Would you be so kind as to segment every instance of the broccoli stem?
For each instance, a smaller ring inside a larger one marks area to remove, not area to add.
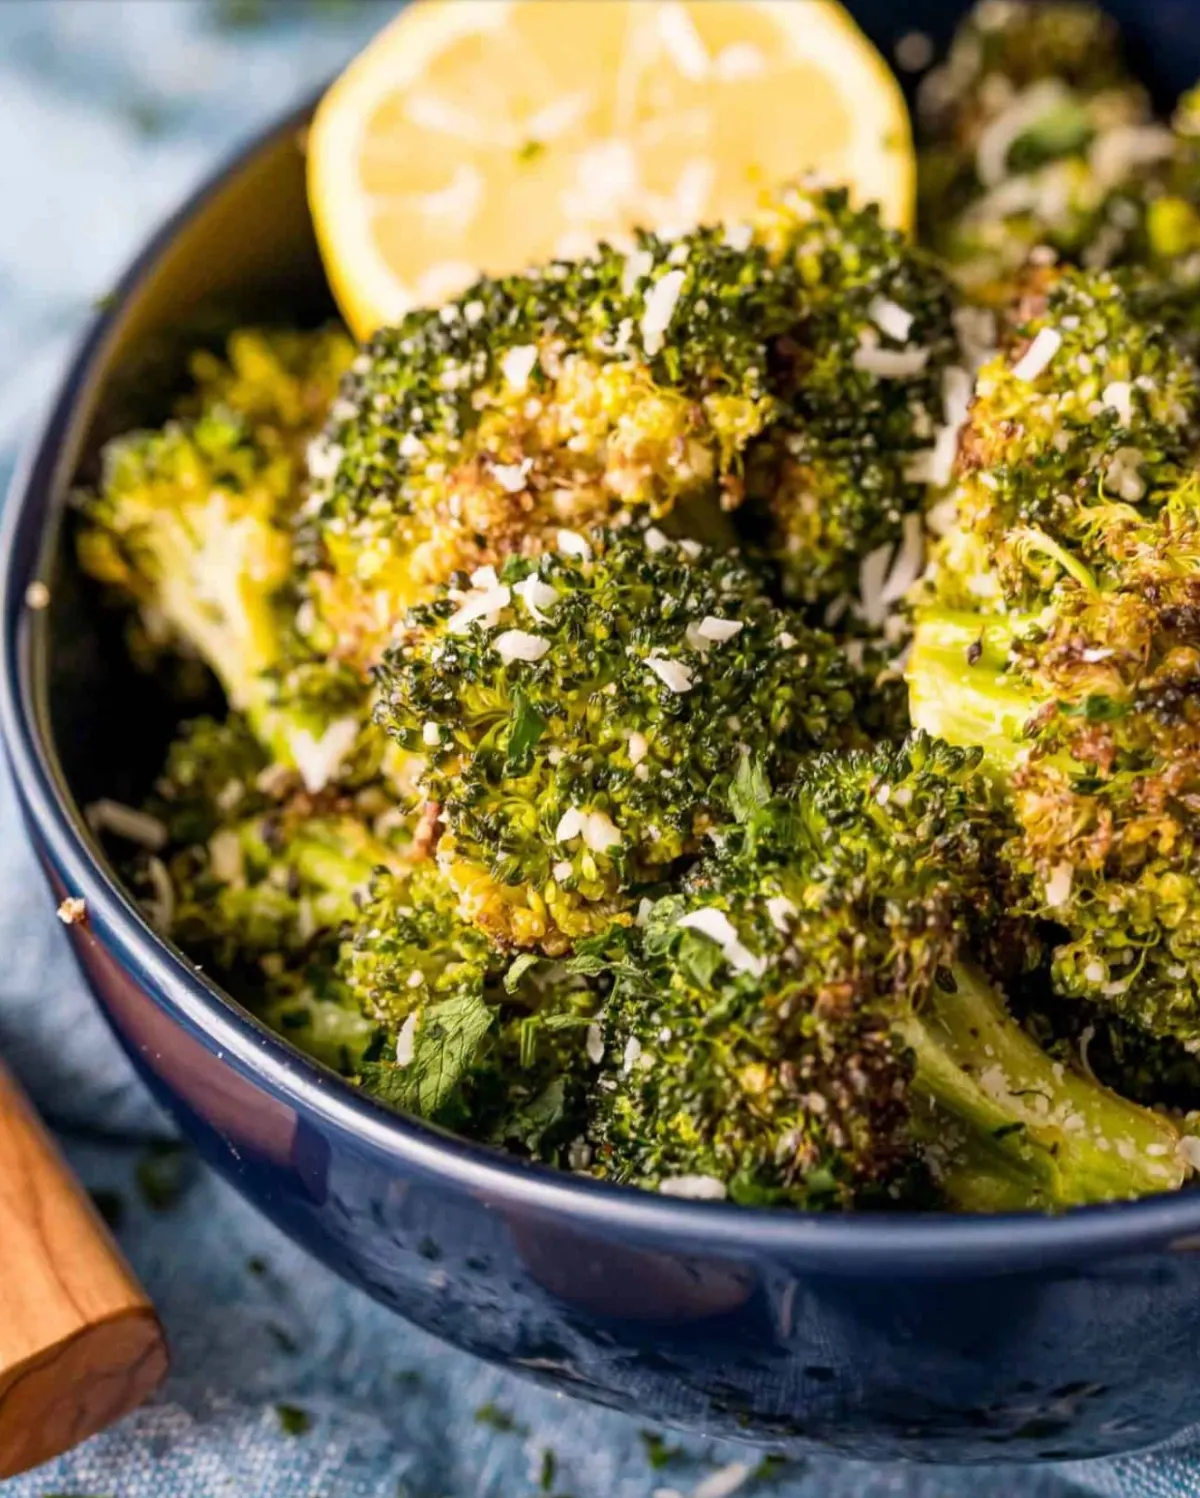
[[[958,746],[981,745],[990,764],[1001,772],[1013,769],[1022,751],[1024,726],[1037,706],[1036,698],[1003,673],[1013,641],[1025,621],[1009,616],[1003,618],[933,609],[919,615],[907,671],[913,725]]]
[[[1000,995],[976,969],[962,963],[955,968],[953,992],[939,987],[923,1010],[900,1027],[916,1058],[917,1127],[932,1169],[950,1205],[967,1211],[1051,1210],[1177,1189],[1188,1172],[1178,1151],[1179,1135],[1168,1119],[1131,1103],[1047,1056],[1010,1015]]]

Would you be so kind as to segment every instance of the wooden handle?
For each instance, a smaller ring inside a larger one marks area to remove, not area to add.
[[[0,1067],[0,1480],[50,1459],[135,1408],[157,1386],[168,1364],[163,1334],[151,1304],[129,1270],[95,1210],[10,1076]]]

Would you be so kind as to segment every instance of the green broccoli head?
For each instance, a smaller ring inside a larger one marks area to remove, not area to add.
[[[1002,848],[1008,825],[1000,802],[978,770],[980,756],[918,736],[899,748],[817,757],[777,799],[748,771],[742,780],[742,827],[686,877],[683,894],[668,897],[650,910],[632,975],[620,975],[597,1036],[605,1057],[594,1099],[594,1167],[600,1174],[687,1194],[728,1195],[739,1201],[845,1206],[912,1186],[924,1169],[954,1206],[1059,1206],[1165,1188],[1181,1177],[1172,1128],[1051,1062],[1018,1027],[976,963],[983,956],[994,972],[1023,967],[1038,955],[1035,935],[1005,918]],[[1110,1161],[1104,1131],[1138,1143],[1135,1161]]]
[[[564,1160],[569,1141],[580,1133],[588,1070],[582,1044],[597,998],[584,977],[527,956],[515,960],[459,914],[457,894],[434,863],[425,861],[402,873],[379,872],[342,948],[339,974],[348,994],[386,1037],[376,1059],[362,1066],[362,1082],[373,1095],[395,1107],[457,1128],[477,1139],[511,1147],[551,1162]]]
[[[773,518],[780,529],[773,543],[798,593],[815,596],[853,576],[856,557],[896,532],[901,514],[920,505],[924,490],[905,477],[907,464],[942,420],[942,369],[958,358],[945,277],[868,211],[850,210],[845,192],[790,188],[771,201],[754,225],[699,229],[674,241],[643,234],[629,255],[606,248],[579,262],[559,262],[502,280],[483,280],[441,310],[421,310],[375,335],[353,365],[312,462],[313,490],[307,536],[310,586],[332,650],[371,663],[406,610],[451,575],[547,548],[562,525],[582,530],[627,509],[644,518],[686,511],[688,530],[753,493],[760,509],[776,493],[781,466],[792,476]],[[807,497],[815,481],[826,499],[816,510]]]
[[[1053,607],[1034,620],[981,619],[932,609],[921,612],[909,671],[914,717],[925,726],[964,742],[982,742],[1011,799],[1018,827],[1006,855],[1027,880],[1026,908],[1062,928],[1052,965],[1059,993],[1092,1000],[1153,1032],[1193,1042],[1200,1033],[1200,938],[1195,871],[1200,825],[1196,817],[1200,732],[1196,703],[1200,666],[1200,577],[1176,572],[1145,587],[1135,573],[1130,586],[1091,591],[1071,581],[1058,586]],[[1183,547],[1170,567],[1188,566]]]
[[[313,938],[337,931],[343,922],[353,920],[376,867],[405,865],[405,848],[374,832],[349,804],[332,799],[323,807],[302,792],[254,816],[226,819],[205,841],[181,849],[167,864],[175,890],[175,913],[170,934],[189,950],[203,950],[217,967],[233,970],[247,963],[258,963],[268,975],[279,958],[307,950]]]
[[[84,569],[130,596],[151,619],[150,635],[170,638],[201,656],[215,671],[235,708],[252,704],[259,675],[279,661],[284,643],[279,597],[293,575],[290,522],[303,493],[304,453],[347,361],[347,341],[340,331],[306,334],[244,331],[231,337],[225,362],[207,354],[196,358],[197,389],[181,403],[181,414],[158,430],[137,432],[116,439],[105,448],[101,486],[85,499],[79,550]]]
[[[1112,277],[1069,274],[1051,288],[1049,312],[1032,340],[1064,326],[1063,307],[1076,308],[1048,367],[1030,381],[1008,365],[983,374],[967,447],[958,524],[942,542],[931,589],[918,604],[915,640],[907,670],[914,723],[958,743],[980,743],[1013,804],[1017,828],[1007,856],[1031,891],[1024,907],[1061,928],[1052,966],[1059,993],[1093,1000],[1153,1032],[1194,1041],[1198,1024],[1194,859],[1197,720],[1194,704],[1200,644],[1200,493],[1189,455],[1196,436],[1195,374],[1167,327],[1130,317],[1138,303]],[[1082,354],[1074,341],[1088,328],[1087,300],[1102,308],[1127,302],[1124,315],[1100,317]],[[1000,590],[978,587],[989,575],[1001,579],[1012,607],[1003,610]],[[1055,302],[1065,281],[1070,299]]]
[[[367,1055],[379,1049],[380,1037],[378,1025],[360,1010],[340,972],[340,944],[335,935],[324,934],[298,951],[268,963],[244,988],[238,988],[239,995],[265,1023],[315,1059],[350,1079],[361,1075]]]
[[[797,314],[787,334],[775,338],[770,349],[771,387],[785,406],[779,420],[748,451],[745,468],[744,534],[757,542],[765,526],[767,553],[777,564],[787,595],[807,605],[849,594],[857,601],[862,558],[900,540],[905,518],[919,516],[930,484],[949,480],[936,459],[938,434],[952,418],[956,386],[968,380],[953,322],[953,302],[945,276],[932,260],[882,224],[876,212],[853,209],[844,191],[815,193],[791,188],[761,212],[755,230],[772,258],[798,280]]]
[[[343,975],[361,1010],[396,1034],[410,1016],[433,1004],[470,995],[483,996],[485,984],[503,960],[483,932],[460,918],[454,893],[432,863],[424,861],[401,873],[381,870],[372,881],[351,934],[342,963]]]
[[[975,297],[1002,306],[1031,251],[1044,245],[1065,259],[1095,268],[1154,259],[1156,238],[1151,221],[1180,143],[1167,129],[1153,122],[1148,96],[1124,66],[1115,23],[1094,4],[998,4],[982,0],[961,24],[945,64],[931,72],[922,85],[919,111],[922,137],[920,215],[924,239],[947,259],[960,283]]]
[[[1068,271],[1032,277],[1015,319],[1009,348],[980,370],[960,449],[956,525],[935,556],[931,582],[941,602],[955,608],[998,608],[1004,601],[1029,608],[1047,597],[1061,578],[1069,575],[1087,587],[1126,572],[1130,554],[1157,546],[1158,509],[1190,510],[1190,489],[1181,486],[1197,436],[1200,407],[1195,363],[1160,316],[1155,288],[1134,274]]]
[[[305,491],[305,454],[353,351],[343,332],[331,329],[315,333],[242,331],[231,334],[223,360],[206,352],[193,359],[194,389],[180,401],[177,416],[159,430],[132,433],[107,445],[99,490],[84,499],[79,551],[83,568],[137,604],[146,635],[197,655],[215,672],[234,710],[241,712],[272,755],[299,767],[310,739],[318,743],[332,725],[328,687],[313,691],[313,675],[333,676],[337,668],[320,665],[297,677],[296,664],[309,654],[297,635],[293,522]],[[369,716],[361,684],[356,711],[363,721]],[[334,737],[346,749],[349,731],[339,726]],[[299,736],[300,754],[292,753],[292,736]]]
[[[731,782],[743,753],[759,755],[771,772],[786,776],[813,746],[861,743],[856,696],[866,690],[832,640],[773,607],[736,554],[713,554],[691,541],[674,542],[653,529],[563,534],[557,551],[480,570],[413,612],[378,672],[380,720],[406,750],[429,757],[421,789],[439,808],[444,827],[437,858],[459,895],[462,912],[502,942],[560,950],[634,904],[640,885],[663,879],[702,845],[706,831],[724,819]]]
[[[164,822],[171,843],[177,846],[202,842],[233,817],[252,815],[269,805],[269,788],[279,779],[269,771],[269,759],[242,716],[232,713],[224,722],[205,717],[183,722],[170,746],[162,775],[156,780],[150,810]]]

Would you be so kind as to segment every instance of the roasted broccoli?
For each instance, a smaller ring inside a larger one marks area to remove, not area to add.
[[[747,759],[739,782],[740,825],[647,915],[634,959],[626,955],[596,1036],[605,1049],[590,1132],[596,1173],[678,1194],[730,1197],[742,1203],[846,1206],[894,1195],[911,1199],[922,1171],[948,1204],[968,1208],[1060,1207],[1172,1188],[1186,1173],[1172,1125],[1050,1060],[1011,1018],[991,975],[1016,979],[1038,956],[1034,929],[1006,917],[1003,805],[977,768],[981,756],[918,735],[900,748],[815,758],[776,798]]]
[[[1195,362],[1175,338],[1153,285],[1138,272],[1040,271],[1028,278],[1011,319],[1005,349],[979,371],[968,421],[961,433],[953,536],[942,542],[933,565],[939,599],[958,608],[1035,607],[1067,571],[1081,582],[1114,580],[1136,553],[1158,545],[1159,511],[1170,502],[1179,510],[1200,426],[1200,389]]]
[[[947,283],[931,263],[880,224],[875,210],[851,211],[845,192],[789,189],[766,207],[754,225],[698,230],[671,242],[643,234],[629,256],[603,247],[594,257],[478,284],[440,310],[412,312],[398,327],[379,331],[356,360],[312,457],[306,552],[320,648],[361,664],[375,661],[405,610],[451,576],[552,547],[559,528],[583,529],[627,511],[654,518],[674,511],[684,534],[721,536],[720,514],[750,498],[774,529],[760,538],[805,601],[844,592],[865,552],[899,536],[902,516],[923,504],[924,479],[909,477],[914,455],[930,447],[943,418],[943,373],[959,360]]]
[[[271,1025],[387,1105],[537,1160],[670,1194],[804,1208],[1061,1209],[1179,1187],[1200,1152],[1181,1132],[1200,1072],[1200,512],[1200,90],[1161,127],[1123,66],[1112,26],[1086,5],[981,3],[925,91],[924,232],[951,270],[835,189],[792,183],[765,197],[753,217],[480,281],[444,308],[413,311],[355,352],[342,332],[239,332],[191,361],[191,383],[164,426],[110,442],[77,531],[82,566],[133,605],[137,651],[205,663],[225,691],[228,716],[183,723],[145,807],[95,804],[92,829],[113,836],[153,925]]]
[[[1124,66],[1115,23],[1095,5],[1068,0],[1029,4],[1013,0],[981,0],[959,30],[946,63],[928,75],[921,90],[921,214],[924,237],[950,262],[960,283],[975,297],[1002,305],[1030,252],[1040,247],[1093,270],[1130,262],[1153,267],[1194,283],[1197,269],[1187,262],[1200,245],[1200,177],[1196,170],[1194,108],[1184,100],[1173,130],[1153,119],[1147,94]]]
[[[1195,706],[1200,659],[1197,482],[1192,468],[1197,432],[1196,377],[1190,361],[1111,276],[1067,273],[1050,289],[1011,355],[984,371],[964,442],[957,526],[944,538],[922,600],[908,673],[914,722],[957,743],[979,744],[1011,797],[1018,825],[1005,859],[1029,881],[1022,908],[1061,927],[1052,967],[1058,991],[1106,1005],[1150,1031],[1192,1040],[1200,1036],[1200,933],[1195,872],[1197,761],[1200,725]]]
[[[744,561],[685,540],[674,542],[654,529],[567,533],[541,559],[510,558],[501,569],[483,568],[412,612],[379,670],[379,718],[405,749],[429,758],[419,786],[445,823],[436,853],[467,917],[501,941],[558,952],[635,903],[641,887],[666,878],[701,847],[707,830],[719,822],[741,752],[759,754],[772,773],[788,775],[808,749],[864,742],[855,709],[868,691],[833,640],[770,604]]]
[[[158,430],[130,433],[105,447],[103,479],[96,493],[85,496],[79,547],[84,569],[130,594],[150,618],[149,629],[199,653],[216,673],[235,707],[257,700],[257,678],[283,656],[284,627],[279,599],[293,572],[290,520],[304,493],[305,452],[324,415],[353,349],[338,330],[314,334],[245,330],[231,335],[224,362],[205,352],[192,361],[196,389],[180,402],[177,417]]]
[[[140,627],[150,639],[199,656],[216,674],[232,708],[242,713],[271,756],[300,770],[311,789],[319,789],[343,762],[368,760],[382,752],[382,742],[371,740],[367,686],[334,663],[312,657],[299,628],[306,615],[296,584],[293,521],[306,492],[306,454],[354,351],[344,333],[334,329],[314,333],[244,330],[231,334],[223,360],[206,351],[193,358],[194,388],[179,401],[176,416],[159,430],[130,433],[105,447],[103,477],[96,492],[85,495],[78,549],[85,570],[137,602]]]
[[[370,1092],[397,1107],[448,1124],[487,1142],[512,1145],[546,1160],[556,1160],[570,1135],[578,1132],[588,1069],[582,1043],[597,1001],[586,980],[558,965],[514,957],[458,913],[456,893],[432,861],[417,864],[403,876],[379,873],[345,944],[339,970],[351,996],[387,1037],[376,1060],[363,1068],[363,1082]]]

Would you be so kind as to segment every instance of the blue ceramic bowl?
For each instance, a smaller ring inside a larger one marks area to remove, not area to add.
[[[783,1447],[824,1446],[857,1456],[988,1462],[1093,1457],[1150,1445],[1200,1416],[1200,1192],[1060,1216],[817,1217],[671,1200],[532,1168],[386,1111],[267,1031],[147,926],[86,826],[79,807],[101,793],[138,799],[158,765],[173,713],[127,665],[118,632],[76,577],[63,511],[72,484],[88,477],[103,438],[134,420],[155,421],[179,368],[178,351],[207,327],[279,308],[312,319],[330,311],[302,195],[301,114],[273,132],[193,199],[148,246],[85,341],[9,498],[0,550],[0,720],[29,829],[56,895],[83,895],[91,918],[70,932],[81,968],[142,1077],[211,1164],[296,1241],[389,1307],[457,1345],[563,1390],[647,1416]],[[1166,94],[1200,72],[1200,16],[1191,0],[1127,0],[1135,40]],[[884,44],[914,25],[942,33],[952,18],[946,6],[910,4],[899,23],[886,0],[857,8]],[[31,578],[50,582],[52,607],[34,614],[23,602]]]

